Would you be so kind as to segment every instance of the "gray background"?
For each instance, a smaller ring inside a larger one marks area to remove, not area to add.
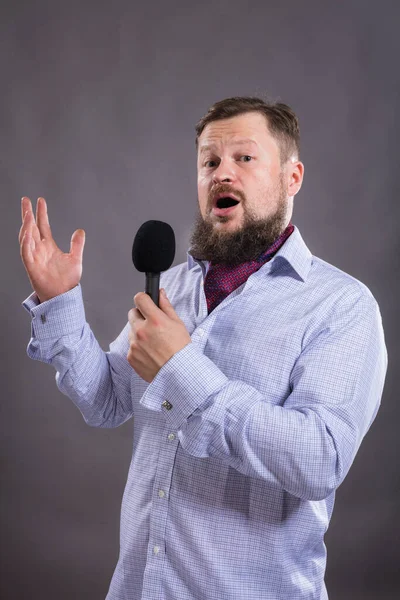
[[[26,349],[30,334],[29,316],[20,305],[31,290],[19,257],[20,197],[46,196],[55,240],[67,252],[72,232],[81,226],[87,233],[82,283],[88,320],[104,350],[123,328],[135,293],[143,289],[143,277],[133,271],[130,255],[134,234],[143,221],[155,218],[172,223],[178,244],[175,264],[184,260],[197,200],[194,140],[194,125],[212,102],[231,95],[266,94],[290,104],[300,117],[305,181],[295,201],[294,220],[312,252],[363,281],[371,289],[381,308],[389,356],[389,369],[380,412],[363,443],[345,483],[338,489],[335,510],[326,539],[328,549],[327,584],[331,600],[392,599],[399,597],[398,507],[399,499],[396,368],[399,363],[398,320],[399,264],[397,225],[399,216],[398,115],[400,84],[398,24],[400,13],[398,2],[264,2],[151,2],[28,2],[3,0],[0,11],[1,153],[2,248],[1,331],[2,524],[1,599],[104,599],[118,555],[119,510],[132,444],[132,421],[115,430],[90,429],[71,402],[57,390],[52,367],[28,359]]]

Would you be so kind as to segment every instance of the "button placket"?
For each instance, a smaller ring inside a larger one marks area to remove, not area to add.
[[[173,470],[178,444],[177,435],[169,430],[166,422],[162,435],[162,446],[160,450],[159,459],[157,466],[153,495],[154,501],[152,505],[150,517],[150,534],[148,548],[148,560],[145,571],[143,582],[143,597],[155,597],[154,591],[161,583],[162,565],[165,558],[166,528],[168,516],[169,504],[169,492],[171,484]]]

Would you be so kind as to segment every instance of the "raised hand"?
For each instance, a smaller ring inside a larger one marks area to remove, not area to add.
[[[76,230],[72,235],[69,253],[63,253],[58,247],[53,239],[48,218],[46,202],[44,198],[38,198],[36,209],[36,221],[33,213],[30,198],[22,197],[22,224],[19,235],[20,251],[22,260],[28,275],[30,282],[40,301],[43,302],[68,291],[79,283],[82,273],[82,259],[85,240],[85,232],[81,229]]]

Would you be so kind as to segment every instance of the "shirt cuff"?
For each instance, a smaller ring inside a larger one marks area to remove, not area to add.
[[[81,286],[80,283],[72,289],[51,299],[40,303],[35,291],[21,304],[32,316],[32,336],[39,340],[59,338],[68,335],[77,330],[81,330],[86,321]]]
[[[177,429],[196,409],[210,401],[229,381],[223,373],[209,358],[205,356],[195,343],[191,342],[178,352],[163,366],[149,385],[141,399],[140,403],[147,408],[154,411],[162,411],[171,426]]]

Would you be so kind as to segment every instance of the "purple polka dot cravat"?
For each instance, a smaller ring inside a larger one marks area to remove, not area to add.
[[[234,267],[221,264],[210,264],[209,268],[204,281],[204,290],[207,302],[208,311],[209,315],[222,301],[225,298],[247,280],[249,276],[259,269],[273,257],[294,230],[294,226],[290,223],[284,231],[268,249],[256,259],[238,265]]]

